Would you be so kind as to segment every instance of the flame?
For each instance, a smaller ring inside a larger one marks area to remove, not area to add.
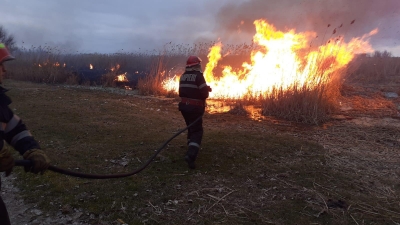
[[[179,82],[180,76],[176,75],[171,78],[167,79],[162,82],[163,88],[168,91],[177,92],[178,92],[179,88]]]
[[[117,75],[115,79],[115,81],[120,82],[129,82],[129,81],[126,76],[127,74],[127,72],[126,72],[123,74]]]
[[[113,67],[109,70],[113,71],[111,72],[119,70],[120,66],[118,63],[115,67]]]
[[[124,89],[127,90],[131,90],[133,89],[129,86],[124,86]]]
[[[218,62],[222,57],[220,53],[221,52],[222,44],[223,43],[219,42],[213,46],[210,50],[209,54],[208,55],[209,62],[207,64],[205,68],[204,75],[206,81],[210,83],[214,83],[215,82],[214,78],[213,71],[217,65]]]
[[[91,69],[93,69],[94,68],[92,64],[90,64],[89,67]]]
[[[353,38],[347,44],[341,36],[326,42],[326,44],[312,48],[310,44],[311,40],[316,36],[316,32],[310,32],[296,33],[294,29],[285,32],[279,31],[271,24],[264,20],[256,20],[254,23],[256,29],[256,33],[253,37],[253,41],[260,48],[251,52],[251,62],[243,62],[242,68],[234,70],[230,65],[223,66],[222,74],[219,76],[214,76],[213,71],[218,66],[218,62],[226,56],[221,55],[223,44],[219,42],[210,48],[208,56],[209,61],[205,67],[204,74],[207,84],[211,86],[213,90],[210,94],[210,97],[216,99],[224,99],[228,98],[235,99],[251,96],[255,97],[266,96],[272,92],[276,88],[284,90],[299,87],[310,89],[317,87],[322,84],[328,84],[332,78],[330,75],[344,67],[354,58],[355,54],[373,52],[373,49],[367,40],[371,36],[377,33],[378,29],[374,30],[360,38]],[[163,87],[170,92],[172,90],[177,92],[179,88],[179,76],[164,80]]]
[[[60,67],[61,65],[59,62],[51,63],[48,61],[44,62],[42,64],[40,63],[37,64],[38,67],[46,67],[48,64],[49,66],[52,65],[54,67]],[[64,62],[63,67],[66,67],[66,63],[65,64]],[[35,66],[36,66],[36,63],[32,64]]]

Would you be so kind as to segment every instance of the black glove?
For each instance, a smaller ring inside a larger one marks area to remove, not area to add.
[[[207,86],[208,90],[208,92],[212,92],[212,88],[209,86]]]

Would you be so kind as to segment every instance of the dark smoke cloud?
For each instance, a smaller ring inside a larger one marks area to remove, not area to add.
[[[231,3],[224,6],[219,12],[216,19],[217,23],[216,31],[223,37],[228,38],[234,41],[241,40],[246,36],[250,41],[255,31],[253,20],[264,18],[279,30],[285,31],[294,28],[297,32],[310,31],[316,31],[321,43],[325,33],[325,40],[342,35],[346,36],[346,40],[355,37],[359,37],[367,33],[376,28],[378,28],[380,32],[371,38],[371,43],[380,46],[395,46],[400,44],[399,40],[400,4],[400,0],[380,0],[376,1],[370,0],[303,0],[299,1],[293,0],[251,0],[246,2],[237,4]],[[332,34],[336,27],[336,34]],[[349,24],[354,20],[354,24]]]

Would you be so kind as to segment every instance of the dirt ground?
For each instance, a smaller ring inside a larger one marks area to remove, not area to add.
[[[241,129],[247,130],[262,129],[269,133],[289,135],[306,140],[314,141],[322,145],[329,152],[326,156],[330,165],[336,170],[350,174],[359,179],[351,181],[354,186],[358,187],[359,191],[381,198],[391,205],[397,205],[400,209],[398,194],[400,167],[400,119],[398,113],[398,105],[400,101],[397,97],[386,98],[383,92],[392,90],[383,90],[376,86],[374,87],[367,87],[349,88],[344,94],[341,104],[341,110],[327,123],[320,126],[303,125],[271,118],[265,118],[257,114],[257,111],[253,111],[253,119],[250,123],[246,117],[231,114],[223,121],[218,121],[218,126],[235,129],[239,120],[242,125]],[[56,215],[50,215],[38,209],[36,205],[25,203],[19,195],[19,191],[13,184],[14,176],[4,178],[2,175],[2,196],[6,203],[13,224],[86,224],[81,222],[83,216],[87,217],[84,212],[78,211],[65,215],[60,212]],[[393,211],[379,205],[370,205],[359,202],[345,202],[347,208],[356,207],[359,212],[380,215],[386,215],[391,218],[394,224],[400,224],[400,211]],[[323,201],[328,212],[333,214],[338,213],[330,206],[334,203]],[[321,186],[316,185],[315,189],[326,189],[334,192],[335,187]],[[210,129],[217,124],[210,122],[205,124],[205,129]],[[353,218],[355,224],[364,224],[361,218]]]
[[[79,218],[82,214],[82,212],[76,212],[71,215],[63,215],[61,212],[56,215],[51,215],[39,209],[37,205],[24,202],[23,198],[19,194],[19,189],[13,185],[14,175],[5,178],[3,174],[1,178],[2,183],[1,192],[2,197],[7,207],[12,225],[58,225],[67,224],[80,225],[84,225],[87,223],[82,223]]]

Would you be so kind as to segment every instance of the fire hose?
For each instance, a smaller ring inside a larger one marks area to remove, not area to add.
[[[202,116],[200,116],[193,122],[183,129],[179,131],[170,138],[159,148],[156,151],[142,166],[135,170],[129,173],[111,174],[92,174],[82,173],[70,170],[64,169],[51,165],[48,168],[48,170],[58,173],[71,176],[83,178],[94,179],[102,179],[121,178],[131,176],[136,174],[140,172],[146,168],[154,159],[161,151],[163,149],[167,146],[168,143],[180,134],[188,129],[192,126],[202,118]],[[32,162],[29,160],[15,160],[15,166],[25,166],[29,167],[32,166]]]

